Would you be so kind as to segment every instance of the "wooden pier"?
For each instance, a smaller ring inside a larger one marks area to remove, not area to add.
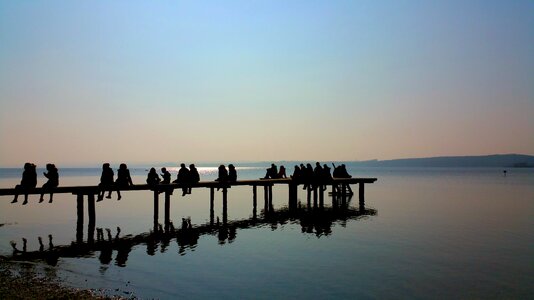
[[[251,186],[253,194],[253,207],[257,208],[258,187],[263,187],[265,208],[272,207],[272,186],[277,185],[288,185],[288,206],[290,210],[297,206],[298,187],[304,183],[294,181],[289,178],[279,179],[240,180],[235,182],[202,181],[194,184],[179,184],[175,183],[154,185],[141,184],[124,187],[118,187],[114,186],[103,188],[97,185],[89,186],[61,186],[51,190],[42,188],[24,189],[0,189],[0,196],[12,196],[17,194],[22,195],[26,194],[30,195],[53,192],[54,194],[65,193],[76,195],[77,207],[77,222],[79,227],[83,227],[84,219],[84,198],[87,197],[87,205],[89,224],[89,228],[93,228],[96,219],[95,196],[102,191],[153,191],[154,210],[153,214],[155,227],[159,222],[159,195],[164,194],[164,223],[167,230],[170,223],[170,199],[175,189],[190,188],[210,188],[210,217],[213,221],[215,192],[220,190],[222,194],[223,210],[223,216],[226,216],[228,193],[228,189],[234,186]],[[374,183],[377,178],[335,178],[326,182],[318,183],[307,188],[307,199],[309,204],[313,196],[313,201],[323,207],[325,187],[331,187],[331,193],[333,197],[340,196],[344,198],[348,195],[347,186],[355,184],[359,184],[359,203],[365,203],[365,184]],[[223,224],[227,221],[223,217]]]

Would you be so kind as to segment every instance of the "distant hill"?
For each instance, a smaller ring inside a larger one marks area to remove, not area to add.
[[[517,154],[504,154],[502,155],[470,156],[453,156],[441,157],[419,158],[384,160],[372,160],[366,161],[350,162],[351,165],[366,167],[504,167],[508,168],[515,167],[534,167],[534,156]]]

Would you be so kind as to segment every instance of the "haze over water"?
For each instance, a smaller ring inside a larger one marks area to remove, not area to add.
[[[311,298],[315,299],[334,298],[530,298],[534,292],[530,283],[534,275],[534,264],[531,259],[534,248],[534,172],[530,169],[511,169],[505,178],[501,169],[485,168],[471,169],[349,168],[349,172],[358,177],[378,177],[377,183],[366,185],[366,208],[376,214],[327,222],[319,221],[309,228],[303,216],[239,229],[227,236],[214,233],[201,235],[196,243],[179,245],[177,238],[157,244],[152,252],[147,244],[136,245],[127,252],[126,259],[114,249],[109,262],[101,262],[102,253],[97,251],[83,258],[60,258],[57,267],[48,267],[43,263],[32,267],[74,286],[106,289],[107,293],[121,293],[146,298],[170,299],[179,297],[198,298]],[[53,204],[38,203],[35,195],[28,205],[12,204],[3,196],[0,205],[0,221],[8,224],[0,228],[0,250],[4,255],[11,252],[10,240],[16,240],[20,248],[22,236],[28,238],[28,251],[38,250],[37,236],[42,236],[46,244],[48,234],[52,234],[55,246],[70,244],[76,237],[76,203],[74,195],[56,195]],[[97,228],[109,228],[114,238],[117,225],[121,228],[120,237],[148,232],[152,229],[152,194],[148,192],[123,192],[123,200],[109,199],[97,203]],[[209,189],[194,189],[192,195],[183,198],[177,191],[171,198],[171,219],[179,229],[182,218],[191,217],[193,228],[209,223]],[[252,189],[248,187],[234,187],[229,190],[228,221],[248,219],[252,217]],[[65,185],[95,183],[99,177],[98,170],[65,170],[62,181]],[[275,211],[282,211],[287,205],[287,186],[274,188],[273,202]],[[254,179],[264,175],[264,167],[238,170],[241,179]],[[20,179],[3,171],[0,186],[9,188]],[[132,169],[134,183],[144,183],[146,169]],[[215,216],[222,221],[221,193],[216,193]],[[258,215],[263,214],[263,191],[258,189]],[[299,202],[306,209],[306,194],[299,188]],[[358,200],[355,196],[348,205],[354,210],[359,210]],[[325,199],[325,211],[331,211],[331,197]],[[204,179],[213,179],[217,174],[201,172]]]

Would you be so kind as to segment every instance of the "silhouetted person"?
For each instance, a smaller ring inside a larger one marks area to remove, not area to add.
[[[36,167],[34,164],[27,162],[24,166],[24,170],[22,176],[21,184],[20,185],[16,185],[15,189],[18,190],[25,190],[35,188],[37,184],[37,178]],[[11,203],[16,203],[18,200],[18,195],[17,193]],[[28,194],[25,194],[25,198],[23,204],[23,205],[27,204],[28,200]]]
[[[177,175],[177,179],[172,182],[177,183],[178,183],[182,185],[182,192],[183,190],[182,196],[184,196],[188,193],[188,189],[187,185],[189,184],[190,178],[190,172],[187,168],[184,163],[182,163],[179,170]]]
[[[278,170],[277,166],[273,163],[270,168],[266,169],[266,174],[264,178],[260,178],[263,179],[273,179],[277,177],[278,175]]]
[[[156,169],[152,167],[148,173],[146,181],[148,185],[153,187],[154,186],[158,185],[161,180],[159,176],[156,171]]]
[[[218,178],[214,180],[220,182],[227,182],[228,180],[228,172],[225,166],[224,165],[220,165],[218,168]]]
[[[164,166],[163,168],[162,166],[161,170],[162,174],[161,173],[162,179],[161,184],[170,184],[171,179],[171,175]]]
[[[308,189],[312,187],[312,184],[314,176],[314,171],[312,166],[309,162],[304,169],[302,166],[301,169],[303,176],[304,181],[304,185],[303,189]]]
[[[44,191],[48,191],[50,194],[49,204],[53,202],[53,194],[52,190],[58,186],[59,184],[59,177],[58,170],[55,166],[54,164],[47,164],[46,167],[47,172],[43,172],[44,176],[49,179],[48,180],[42,187],[43,191],[41,194],[39,202],[40,203],[44,201]]]
[[[105,194],[105,190],[108,189],[108,194],[106,198],[110,199],[111,197],[111,192],[112,194],[111,187],[113,186],[114,182],[114,173],[112,169],[111,168],[109,163],[104,163],[102,167],[102,172],[99,185],[101,190],[100,190],[97,202],[103,200],[104,194]]]
[[[121,163],[118,170],[117,175],[116,184],[118,188],[117,191],[118,195],[118,199],[116,200],[121,200],[121,196],[120,189],[123,188],[133,185],[132,178],[131,180],[130,172],[125,163]]]
[[[291,176],[292,180],[296,183],[300,183],[302,180],[302,175],[300,167],[297,165],[295,165],[293,174]]]
[[[334,164],[333,178],[352,178],[352,176],[348,174],[345,164],[341,164],[341,165],[337,167]],[[351,185],[346,185],[347,189],[350,194],[354,193],[353,192],[350,186]]]
[[[277,174],[276,178],[287,178],[286,174],[286,170],[284,166],[282,165],[279,170],[278,174]]]
[[[190,173],[189,174],[189,179],[191,184],[197,184],[200,180],[200,175],[195,165],[194,164],[190,164],[189,169]],[[188,192],[190,195],[192,190],[190,186]]]
[[[235,166],[233,164],[229,164],[228,169],[228,181],[231,182],[236,182],[237,180],[237,172]]]

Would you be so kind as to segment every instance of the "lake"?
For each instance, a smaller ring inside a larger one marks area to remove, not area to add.
[[[428,168],[359,168],[348,165],[348,171],[355,177],[377,177],[377,183],[366,185],[365,207],[361,207],[357,196],[343,200],[325,196],[324,208],[308,205],[305,191],[299,188],[299,208],[289,212],[287,186],[274,186],[272,208],[263,207],[263,189],[258,189],[258,207],[254,215],[251,186],[229,188],[227,215],[223,215],[221,192],[216,193],[213,214],[210,214],[209,189],[194,189],[192,194],[184,197],[177,190],[172,197],[170,215],[175,229],[169,235],[153,224],[153,195],[150,191],[122,192],[122,200],[117,201],[117,194],[96,204],[96,230],[93,238],[101,247],[93,251],[70,247],[69,255],[33,260],[30,266],[36,272],[59,280],[68,286],[101,290],[105,294],[129,297],[169,299],[182,298],[261,299],[456,298],[534,298],[534,169],[509,168],[505,177],[501,169],[487,168],[466,169]],[[38,203],[38,196],[30,196],[30,204],[22,206],[23,195],[17,204],[10,204],[11,197],[0,197],[0,255],[12,256],[11,240],[20,251],[26,238],[26,252],[38,253],[41,246],[48,250],[50,241],[55,249],[76,244],[76,196],[67,194],[57,194],[53,203]],[[60,185],[93,185],[99,183],[100,169],[60,169]],[[0,169],[0,188],[14,187],[20,181],[22,169]],[[238,167],[238,179],[256,179],[265,175],[265,167]],[[134,183],[144,183],[147,172],[145,168],[130,168]],[[199,168],[203,181],[217,177],[215,167]],[[182,229],[183,219],[190,219],[192,229]],[[163,197],[160,197],[160,222],[163,222]],[[87,242],[87,216],[82,239]],[[44,183],[41,169],[38,186]],[[172,170],[174,180],[178,168]]]

